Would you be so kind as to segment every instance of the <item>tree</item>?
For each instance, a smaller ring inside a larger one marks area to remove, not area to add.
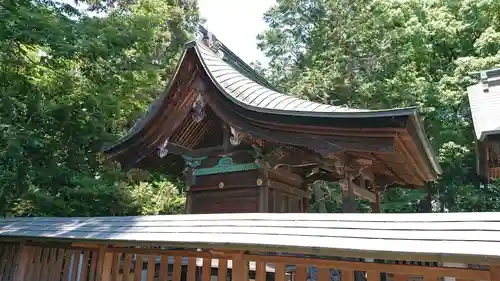
[[[198,21],[197,2],[157,0],[121,1],[119,5],[107,5],[108,1],[86,1],[90,8],[100,7],[101,14],[95,18],[69,5],[49,0],[21,1],[3,1],[0,5],[0,97],[0,214],[69,216],[76,215],[137,214],[175,212],[182,203],[179,190],[170,183],[174,180],[146,173],[124,173],[117,167],[103,162],[98,153],[105,142],[113,142],[127,131],[165,84],[166,77],[170,77],[184,43],[192,36]],[[156,193],[154,197],[145,198],[143,192],[149,194]]]
[[[442,209],[458,211],[491,210],[500,208],[497,203],[480,204],[498,196],[498,185],[492,185],[489,190],[480,188],[475,178],[474,143],[465,87],[474,81],[468,73],[500,65],[500,2],[491,0],[469,1],[440,0],[436,1],[416,0],[401,1],[387,0],[368,1],[330,0],[279,0],[264,16],[270,28],[259,36],[259,46],[270,60],[269,69],[264,71],[272,81],[285,90],[308,99],[335,104],[344,104],[354,107],[369,107],[373,109],[419,105],[425,116],[425,129],[444,169],[444,174],[436,186],[432,188],[434,199],[441,203]]]

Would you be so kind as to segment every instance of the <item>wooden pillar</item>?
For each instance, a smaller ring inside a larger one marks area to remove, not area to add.
[[[345,178],[339,183],[345,187],[341,186],[342,192],[342,205],[343,213],[356,213],[358,212],[355,199],[354,189],[352,181],[352,176],[350,172],[346,172],[345,174]]]
[[[380,199],[380,191],[376,188],[374,188],[375,192],[375,202],[372,202],[372,213],[379,213],[381,212]]]

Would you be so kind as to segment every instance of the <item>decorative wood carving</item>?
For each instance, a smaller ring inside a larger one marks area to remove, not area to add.
[[[206,102],[200,92],[198,92],[196,99],[193,104],[192,109],[193,110],[192,114],[192,118],[195,122],[199,123],[200,122],[204,119],[206,115],[205,110]]]
[[[164,158],[166,155],[167,157],[168,151],[167,147],[169,139],[167,138],[162,144],[159,148],[158,155],[160,158]]]
[[[244,134],[235,129],[234,127],[230,126],[231,134],[230,141],[231,145],[235,146],[240,145],[244,137]]]

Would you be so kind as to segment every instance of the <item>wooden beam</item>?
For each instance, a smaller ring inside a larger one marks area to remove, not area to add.
[[[353,194],[358,197],[365,199],[371,202],[375,202],[377,197],[376,198],[376,194],[372,192],[365,188],[361,188],[361,187],[357,185],[351,180],[350,186],[351,185],[352,186]],[[347,184],[341,184],[343,183],[340,184],[342,191],[348,192],[348,188]]]

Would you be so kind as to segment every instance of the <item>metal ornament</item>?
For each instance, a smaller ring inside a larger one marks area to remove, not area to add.
[[[160,158],[164,158],[166,155],[167,157],[168,151],[167,147],[169,139],[167,138],[159,148],[158,155]]]
[[[235,146],[239,145],[242,142],[244,135],[231,126],[230,127],[231,134],[230,141],[231,145]]]
[[[204,108],[205,108],[206,102],[200,92],[197,96],[192,106],[192,111],[193,109],[192,115],[192,119],[197,123],[201,122],[205,117],[206,116]]]

